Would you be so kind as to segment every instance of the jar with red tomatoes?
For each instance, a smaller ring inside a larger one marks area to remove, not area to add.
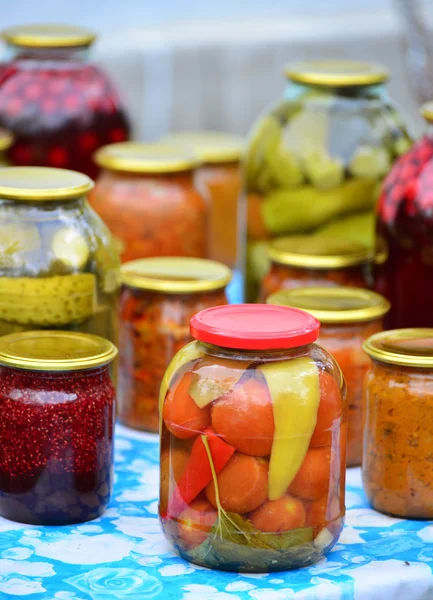
[[[347,411],[344,382],[340,369],[330,354],[314,343],[319,334],[319,322],[311,315],[293,308],[264,305],[230,305],[205,309],[191,319],[191,334],[196,340],[178,352],[165,373],[160,392],[161,424],[161,471],[159,512],[164,532],[181,556],[205,567],[238,572],[266,572],[297,568],[315,563],[333,547],[343,527]]]
[[[23,25],[4,30],[2,35],[10,50],[11,57],[0,73],[0,125],[5,127],[13,133],[15,141],[8,154],[12,164],[60,167],[79,171],[95,178],[98,169],[92,159],[93,152],[99,147],[109,143],[129,139],[129,124],[117,92],[105,74],[94,65],[87,62],[88,51],[95,38],[94,33],[83,28],[59,25]]]

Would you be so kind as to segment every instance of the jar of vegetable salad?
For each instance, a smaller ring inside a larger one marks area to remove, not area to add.
[[[189,330],[189,321],[194,314],[205,308],[217,305],[227,304],[225,289],[231,278],[230,269],[221,263],[203,259],[171,257],[159,257],[132,261],[123,265],[122,270],[123,285],[120,300],[119,346],[120,350],[118,388],[118,418],[124,425],[157,433],[159,425],[158,396],[163,375],[173,356],[186,344],[192,340]]]
[[[0,515],[11,520],[39,525],[63,525],[91,520],[101,515],[109,502],[113,479],[113,442],[115,391],[110,378],[110,364],[118,352],[112,343],[100,337],[78,333],[58,331],[36,331],[8,335],[0,338],[0,409],[2,416],[0,423]]]
[[[270,243],[268,249],[268,254],[271,264],[268,272],[264,274],[261,284],[260,296],[262,300],[266,300],[271,294],[283,289],[293,289],[298,287],[321,286],[349,286],[367,288],[373,286],[373,274],[374,252],[359,242],[347,241],[339,239],[324,239],[300,236],[277,239]]]
[[[150,144],[130,142],[106,146],[96,153],[95,160],[103,170],[90,197],[90,203],[119,241],[122,248],[122,262],[156,256],[176,256],[205,257],[207,252],[208,205],[196,187],[194,176],[199,161],[189,148],[166,144]]]
[[[362,459],[362,412],[363,382],[371,361],[362,348],[363,342],[372,335],[383,330],[383,318],[390,308],[389,302],[383,297],[371,291],[350,287],[313,287],[279,291],[270,296],[267,301],[269,304],[295,307],[307,311],[321,321],[319,343],[333,355],[342,370],[346,382],[349,410],[347,444],[347,463],[349,467],[360,466]]]
[[[328,552],[337,539],[342,528],[344,511],[345,457],[347,411],[344,382],[340,369],[330,354],[314,343],[319,333],[319,322],[311,315],[296,309],[266,305],[232,305],[203,310],[191,319],[191,334],[196,340],[179,351],[165,373],[160,392],[161,424],[161,458],[160,517],[165,534],[183,558],[210,568],[241,572],[264,572],[290,569],[312,564]]]
[[[8,149],[12,146],[13,142],[13,137],[11,133],[4,129],[0,129],[0,167],[7,166],[9,165],[9,161],[7,157],[7,153]]]
[[[433,427],[433,329],[396,329],[376,334],[367,340],[362,347],[374,361],[365,381],[363,464],[363,483],[369,501],[376,510],[399,517],[418,519],[433,519],[433,451],[432,447]]]

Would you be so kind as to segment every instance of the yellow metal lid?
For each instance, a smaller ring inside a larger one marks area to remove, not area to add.
[[[282,290],[271,295],[267,300],[267,304],[295,307],[303,310],[311,314],[324,324],[337,324],[363,322],[380,318],[388,312],[391,305],[384,297],[374,292],[354,287],[339,287],[317,287],[299,288],[291,290]]]
[[[85,195],[94,185],[92,180],[85,175],[71,170],[42,167],[8,167],[0,169],[0,198],[6,198],[21,201],[50,201],[76,198]]]
[[[433,367],[433,329],[429,328],[408,328],[406,329],[401,329],[386,331],[373,335],[364,342],[363,348],[370,357],[378,361],[397,365],[419,367]]]
[[[16,333],[0,337],[0,365],[8,366],[22,369],[42,371],[71,371],[89,369],[110,363],[117,356],[117,348],[109,341],[100,337],[83,333],[60,331],[48,331],[44,330]]]
[[[8,44],[20,47],[37,48],[54,48],[77,47],[85,47],[90,45],[95,39],[95,33],[84,28],[59,24],[33,24],[11,27],[2,31],[2,37]]]
[[[189,146],[200,160],[202,163],[213,164],[240,161],[243,151],[245,143],[244,139],[240,136],[224,132],[212,131],[179,131],[164,137],[163,141],[169,143],[175,143]]]
[[[7,149],[12,145],[14,140],[13,136],[8,130],[1,128],[0,129],[0,151],[3,151]]]
[[[367,62],[344,60],[313,60],[299,63],[286,67],[285,72],[286,77],[292,81],[303,84],[330,87],[338,87],[367,86],[382,83],[388,80],[389,76],[389,72],[386,67],[379,64]]]
[[[94,154],[94,160],[99,166],[110,170],[127,172],[160,174],[177,172],[189,170],[196,168],[199,164],[199,159],[190,148],[176,144],[158,143],[122,142],[121,143],[111,144],[103,147]]]
[[[433,122],[433,101],[432,101],[422,105],[420,111],[422,116],[425,120],[429,122]]]
[[[289,266],[323,269],[335,269],[358,265],[373,260],[373,251],[360,243],[330,238],[325,238],[302,236],[279,237],[268,245],[268,255],[273,262]]]
[[[146,290],[171,294],[198,293],[222,289],[230,282],[232,274],[230,269],[222,263],[205,259],[181,257],[157,257],[134,260],[121,266],[122,281],[124,285]]]

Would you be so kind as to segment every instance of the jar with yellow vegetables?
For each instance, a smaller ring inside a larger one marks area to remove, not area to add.
[[[97,334],[112,341],[117,340],[117,295],[120,282],[120,261],[109,231],[87,204],[86,195],[94,183],[85,175],[68,170],[40,167],[7,167],[0,170],[0,334],[37,329],[65,329]]]
[[[286,73],[289,83],[284,97],[273,109],[258,120],[251,133],[245,155],[245,195],[248,209],[247,228],[248,242],[246,268],[247,296],[250,300],[256,298],[260,276],[257,266],[265,256],[267,242],[278,236],[302,234],[354,240],[373,246],[374,240],[374,212],[381,181],[388,172],[395,159],[410,147],[411,139],[404,121],[388,97],[385,84],[388,78],[388,71],[382,66],[368,63],[336,60],[338,61],[310,61],[288,67]]]
[[[11,133],[5,129],[0,128],[0,167],[8,166],[10,163],[6,155],[8,149],[12,146],[14,139]]]
[[[314,343],[319,334],[319,322],[311,315],[293,308],[264,305],[239,304],[205,309],[190,319],[191,334],[196,339],[177,353],[164,375],[160,392],[161,436],[161,469],[159,513],[164,533],[182,557],[205,567],[238,572],[264,572],[291,569],[310,565],[326,554],[336,542],[343,526],[347,411],[344,382],[340,369],[330,354]]]

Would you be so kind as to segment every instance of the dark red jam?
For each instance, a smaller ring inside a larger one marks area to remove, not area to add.
[[[83,522],[96,518],[103,513],[110,499],[113,477],[113,441],[115,393],[107,365],[86,371],[54,372],[27,371],[0,366],[0,503],[0,515],[11,520],[32,524],[55,525]]]

